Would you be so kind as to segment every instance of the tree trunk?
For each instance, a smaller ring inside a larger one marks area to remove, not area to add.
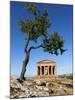
[[[20,79],[23,80],[25,80],[25,77],[24,76],[26,71],[26,67],[29,61],[29,59],[30,53],[28,51],[26,54],[26,57],[24,61],[23,62],[22,70],[20,75]]]

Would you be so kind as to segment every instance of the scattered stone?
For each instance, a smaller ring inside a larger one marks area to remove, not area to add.
[[[47,85],[45,86],[49,87],[53,87],[55,85],[53,83],[49,82],[45,84]]]
[[[46,86],[46,82],[41,80],[42,81],[37,81],[36,84],[40,86]]]
[[[43,90],[43,87],[39,86],[36,85],[36,89]]]
[[[53,94],[54,93],[52,89],[49,89],[49,94]]]
[[[49,79],[45,80],[46,79],[38,80],[34,81],[34,78],[33,80],[29,80],[23,81],[23,83],[20,82],[16,79],[18,78],[12,77],[11,76],[11,80],[10,83],[11,81],[10,88],[10,98],[13,98],[11,99],[16,98],[20,98],[35,97],[39,97],[43,96],[41,97],[48,96],[52,96],[67,95],[72,95],[73,93],[73,84],[71,83],[73,83],[72,79],[65,78],[61,78],[59,77],[51,80],[51,77],[49,81]]]
[[[49,89],[50,88],[46,87],[45,86],[44,91],[49,91]]]

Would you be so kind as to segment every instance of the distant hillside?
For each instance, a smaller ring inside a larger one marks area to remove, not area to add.
[[[59,77],[66,78],[73,79],[73,74],[72,73],[68,74],[58,75]]]

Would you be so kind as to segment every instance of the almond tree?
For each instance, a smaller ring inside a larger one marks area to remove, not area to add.
[[[31,51],[39,48],[43,48],[44,53],[45,52],[49,52],[47,53],[52,54],[58,55],[61,54],[61,55],[67,50],[63,49],[64,45],[64,41],[62,37],[61,37],[59,33],[54,31],[52,34],[48,33],[48,27],[49,29],[51,25],[51,21],[49,19],[48,11],[46,9],[42,11],[41,11],[38,9],[37,8],[36,4],[32,3],[26,3],[25,8],[28,12],[29,13],[33,15],[33,18],[28,18],[24,20],[20,20],[18,23],[20,27],[20,29],[24,35],[25,43],[24,51],[25,53],[25,60],[24,58],[22,69],[19,80],[25,80],[25,77],[24,77],[26,70],[26,68],[30,58],[30,55]],[[40,38],[41,36],[42,42],[41,41],[40,45],[36,46],[30,46],[30,41],[34,41],[37,45],[38,38]]]

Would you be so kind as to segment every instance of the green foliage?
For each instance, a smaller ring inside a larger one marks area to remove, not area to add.
[[[55,32],[49,36],[48,39],[43,41],[43,45],[45,45],[43,47],[45,52],[48,52],[52,54],[59,55],[57,54],[62,54],[67,50],[63,49],[64,45],[64,41],[62,37],[61,38],[58,32]]]
[[[43,14],[46,18],[48,15],[48,13],[46,9],[45,9]]]
[[[39,9],[38,11],[34,3],[27,3],[26,8],[26,10],[30,12],[34,15],[35,15],[33,19],[28,18],[30,19],[20,20],[18,23],[20,27],[20,29],[23,33],[27,34],[30,40],[37,41],[38,38],[43,35],[44,36],[48,35],[47,34],[47,29],[50,25],[50,22],[49,22],[47,10],[44,10],[43,14]]]
[[[35,3],[26,3],[26,6],[25,6],[28,11],[35,15],[36,15],[37,11],[37,9]]]
[[[26,34],[30,42],[31,41],[37,41],[38,38],[42,36],[44,36],[44,39],[42,44],[44,45],[42,46],[45,52],[49,52],[49,53],[57,55],[60,54],[62,54],[67,50],[63,49],[64,45],[64,41],[62,37],[60,36],[58,32],[54,32],[53,34],[49,35],[48,36],[48,32],[47,29],[51,26],[51,22],[49,18],[48,17],[48,11],[46,9],[42,12],[39,10],[37,8],[35,4],[36,3],[26,3],[25,9],[31,14],[33,15],[33,18],[26,19],[24,20],[20,20],[18,23],[20,27],[20,29],[25,35],[26,37]]]
[[[31,19],[27,19],[25,20],[20,20],[18,23],[20,27],[20,30],[25,33],[25,34],[30,32],[32,28],[33,23]]]

